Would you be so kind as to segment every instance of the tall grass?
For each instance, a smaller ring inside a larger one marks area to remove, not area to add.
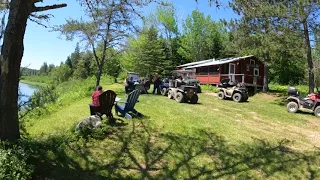
[[[215,86],[213,85],[201,85],[201,87],[202,91],[217,92],[221,91]]]
[[[49,85],[47,84],[51,84],[53,83],[53,79],[49,76],[40,76],[37,75],[33,76],[22,76],[20,79],[21,82],[35,84],[36,86],[36,84],[38,85],[45,84]]]
[[[287,89],[291,86],[287,85],[281,85],[274,83],[270,83],[269,86],[270,91],[279,92],[277,93],[287,94]],[[298,85],[294,86],[300,93],[302,95],[307,95],[309,91],[309,87],[306,85]]]

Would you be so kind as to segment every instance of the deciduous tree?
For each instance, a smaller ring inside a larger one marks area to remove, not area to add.
[[[9,8],[8,22],[7,22],[3,37],[3,41],[1,49],[0,70],[0,140],[7,140],[14,141],[20,138],[18,115],[18,88],[20,73],[20,66],[24,50],[23,42],[28,19],[36,20],[33,18],[45,18],[49,16],[36,14],[39,12],[65,7],[67,4],[58,4],[39,7],[38,4],[43,2],[40,0],[10,0],[12,1],[7,1],[6,8]]]
[[[222,23],[216,22],[213,21],[210,16],[206,16],[202,13],[196,10],[194,10],[191,15],[187,17],[183,25],[184,29],[181,38],[181,46],[178,51],[180,54],[190,62],[222,57],[225,38],[227,37],[226,29],[224,28]]]
[[[100,79],[103,72],[103,68],[107,60],[108,60],[118,54],[111,54],[107,55],[108,49],[119,49],[123,43],[124,38],[128,35],[130,31],[137,29],[133,21],[141,17],[139,10],[146,5],[153,1],[153,0],[144,1],[140,0],[99,0],[95,1],[85,0],[80,0],[81,4],[84,8],[88,18],[88,20],[75,20],[73,19],[67,20],[67,23],[58,29],[71,40],[76,36],[78,37],[88,45],[91,47],[96,62],[97,68],[96,81],[96,85],[100,84]],[[97,47],[100,42],[103,46],[102,51],[102,55],[98,57],[97,51]]]

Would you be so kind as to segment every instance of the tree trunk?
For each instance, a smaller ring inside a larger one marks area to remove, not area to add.
[[[264,77],[263,82],[264,80],[263,93],[265,93],[269,91],[268,83],[269,85],[268,77],[269,79],[269,67],[270,66],[266,65],[264,67]]]
[[[98,70],[96,78],[96,88],[100,83],[100,81],[102,73],[102,69],[101,65],[102,67],[101,63],[98,67]]]
[[[1,61],[0,84],[0,138],[2,142],[4,140],[15,141],[20,138],[18,115],[18,91],[20,68],[22,58],[24,50],[23,43],[24,36],[28,18],[31,12],[32,6],[33,4],[28,0],[12,0],[10,3],[10,11],[6,28],[4,35],[3,45],[1,51]]]
[[[307,55],[308,67],[309,83],[309,93],[313,93],[314,91],[314,76],[313,69],[312,52],[310,43],[309,34],[309,33],[307,21],[304,21],[303,23],[304,31],[304,35],[306,47]]]

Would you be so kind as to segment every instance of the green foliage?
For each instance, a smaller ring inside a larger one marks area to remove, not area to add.
[[[58,95],[55,91],[55,86],[49,86],[45,87],[41,87],[33,93],[33,94],[30,98],[31,101],[29,107],[33,109],[39,107],[44,107],[48,104],[53,103],[58,99]]]
[[[84,127],[79,130],[76,134],[77,138],[84,138],[86,140],[93,139],[91,140],[97,139],[101,139],[105,138],[108,133],[109,127],[110,127],[108,123],[106,121],[102,121],[102,122],[99,127],[95,128]]]
[[[55,65],[53,64],[49,64],[48,69],[48,73],[50,73],[55,67]]]
[[[238,31],[239,29],[242,31],[242,44],[251,44],[251,46],[256,46],[255,51],[260,51],[257,56],[261,56],[265,53],[270,55],[270,59],[265,59],[268,63],[276,65],[280,56],[282,60],[288,61],[289,60],[282,57],[282,53],[290,56],[290,61],[294,60],[298,67],[300,67],[297,71],[302,70],[300,58],[304,60],[304,64],[308,65],[307,71],[309,80],[309,88],[311,92],[314,86],[313,63],[311,43],[314,38],[312,37],[317,37],[316,33],[319,25],[319,16],[320,6],[317,1],[298,0],[293,3],[290,1],[266,1],[260,0],[253,2],[241,0],[233,0],[231,6],[237,13],[243,15],[241,19],[238,22],[238,27],[234,30]],[[250,39],[250,37],[256,37],[255,42],[260,42],[258,46],[251,41],[243,41],[244,40]],[[285,79],[291,78],[293,77],[286,77]],[[240,46],[234,45],[238,48]],[[281,67],[285,69],[288,67]],[[289,67],[288,71],[291,71]]]
[[[82,59],[78,61],[77,64],[76,68],[73,74],[73,77],[80,79],[86,79],[88,76],[88,70],[86,68],[86,64],[85,60]]]
[[[72,68],[73,72],[78,66],[78,62],[79,62],[81,58],[81,54],[79,44],[78,42],[76,45],[75,51],[71,54],[71,62],[73,69]]]
[[[70,69],[73,69],[72,65],[72,61],[70,56],[68,56],[66,62],[65,60],[65,64],[69,66]]]
[[[129,49],[124,56],[123,61],[124,66],[126,70],[131,71],[140,72],[141,76],[145,76],[151,74],[155,72],[159,73],[163,73],[166,63],[164,51],[162,44],[162,41],[158,39],[158,33],[157,29],[153,26],[149,27],[151,28],[146,29],[139,35],[137,39],[132,39],[129,43]]]
[[[112,58],[107,61],[104,66],[104,72],[108,75],[114,78],[115,82],[117,82],[117,78],[122,70],[120,62],[120,56],[116,56]]]
[[[70,67],[68,65],[64,64],[60,65],[62,66],[56,67],[55,70],[54,68],[50,74],[53,80],[59,83],[67,81],[71,76],[72,75],[72,71]]]
[[[220,91],[216,86],[210,85],[201,85],[201,90],[204,91],[215,92],[216,93]]]
[[[39,72],[39,70],[27,68],[26,67],[22,67],[21,69],[20,67],[21,76],[28,76],[37,75]]]
[[[32,156],[36,156],[38,154],[30,148],[25,148],[24,146],[2,142],[0,145],[0,179],[5,180],[27,180],[31,179],[34,169],[35,165],[33,164],[28,163],[28,162]]]
[[[215,58],[223,57],[224,42],[226,41],[227,34],[225,28],[222,23],[212,21],[210,16],[205,17],[204,13],[194,10],[191,15],[188,16],[183,25],[184,29],[183,34],[181,37],[181,46],[177,52],[190,62],[203,60]]]
[[[44,62],[42,66],[40,68],[40,73],[46,75],[48,72],[48,66],[47,62]]]
[[[270,83],[269,85],[270,91],[273,91],[281,93],[286,96],[287,96],[287,91],[290,85],[286,85],[282,85],[274,83]],[[293,86],[300,92],[301,96],[304,96],[308,94],[308,86],[304,85],[291,85],[292,86]]]
[[[279,56],[277,62],[272,64],[270,67],[270,81],[272,82],[276,82],[280,84],[286,85],[287,84],[295,85],[303,83],[303,82],[305,78],[305,72],[306,66],[305,62],[300,59],[298,59],[292,55],[288,54],[287,52],[283,52],[281,55],[279,52]]]
[[[21,80],[29,83],[33,83],[37,82],[35,83],[45,84],[49,85],[50,84],[53,82],[52,78],[49,76],[40,75],[36,75],[34,76],[23,76],[19,79]]]

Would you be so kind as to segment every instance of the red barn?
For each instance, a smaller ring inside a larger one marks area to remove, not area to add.
[[[201,84],[212,84],[216,85],[223,79],[228,78],[234,82],[241,82],[250,87],[263,87],[264,79],[264,64],[257,58],[251,55],[251,56],[238,57],[234,58],[227,58],[218,60],[214,60],[214,59],[185,64],[177,67],[179,69],[184,69],[193,70],[196,74],[197,79],[199,80]]]

